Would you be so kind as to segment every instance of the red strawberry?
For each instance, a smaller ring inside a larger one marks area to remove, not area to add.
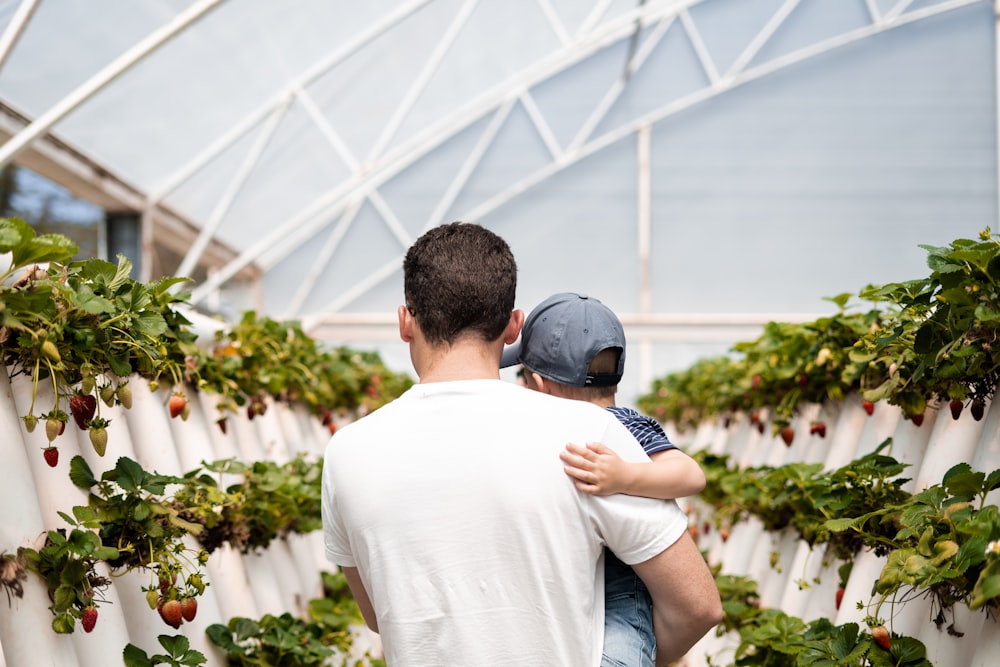
[[[84,394],[78,391],[70,398],[70,411],[76,423],[81,430],[87,430],[87,424],[94,416],[97,405],[96,397],[90,394]]]
[[[182,616],[185,620],[189,622],[193,621],[196,615],[198,607],[198,602],[196,598],[192,597],[187,597],[180,600]]]
[[[186,397],[183,393],[177,392],[170,397],[168,404],[169,410],[172,418],[178,417],[183,411],[187,403]]]
[[[964,407],[962,400],[953,399],[949,405],[953,419],[958,420]]]
[[[753,374],[751,382],[751,385],[754,390],[758,389],[760,385],[762,380],[761,375],[757,374]]]
[[[970,411],[974,419],[978,421],[982,419],[984,415],[984,410],[985,406],[983,401],[975,400],[977,401],[973,401],[970,407]]]
[[[838,588],[835,599],[836,609],[839,610],[841,606],[843,597],[845,592],[845,588]]]
[[[765,425],[763,421],[758,421],[757,424],[757,429],[760,434],[763,434],[765,430]]]
[[[223,434],[227,434],[227,426],[228,422],[226,417],[220,417],[216,422],[220,429]]]
[[[183,616],[181,604],[178,600],[171,600],[161,601],[157,608],[161,617],[166,624],[176,629],[179,628],[183,621]]]
[[[82,614],[82,626],[84,631],[88,633],[92,631],[96,624],[98,616],[98,609],[92,605],[83,609]]]
[[[330,424],[333,419],[333,412],[329,410],[326,410],[322,418],[322,425],[327,426]]]
[[[724,544],[728,539],[730,535],[730,529],[725,527],[719,529],[719,535]]]
[[[874,403],[870,401],[863,401],[863,406],[865,411],[869,416],[873,414],[874,408]]]
[[[805,373],[798,375],[798,382],[801,389],[804,390],[807,388],[809,377]]]
[[[920,413],[911,416],[911,419],[914,425],[918,427],[921,426],[924,420],[924,413]]]
[[[823,422],[815,422],[810,425],[810,435],[818,435],[822,438],[825,438],[826,432],[826,424]]]
[[[43,455],[46,462],[50,467],[57,467],[59,456],[58,447],[50,446],[43,449]]]
[[[886,650],[889,650],[891,641],[890,640],[890,635],[887,629],[883,626],[878,626],[872,629],[871,633],[874,640],[879,646]]]
[[[781,428],[779,433],[786,446],[791,446],[795,435],[794,428],[790,425],[786,425]]]
[[[337,430],[337,426],[335,422],[331,421],[327,425],[329,431],[331,435],[335,434],[336,430]]]
[[[751,425],[755,425],[755,424],[759,423],[760,419],[758,411],[753,411],[750,415],[750,421]]]

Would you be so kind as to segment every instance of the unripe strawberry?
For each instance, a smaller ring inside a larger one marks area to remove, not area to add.
[[[53,363],[57,363],[61,362],[61,356],[57,347],[51,340],[45,340],[42,344],[40,350],[43,356]]]
[[[51,442],[62,433],[65,427],[65,423],[60,420],[53,417],[51,417],[46,420],[46,434],[49,441]]]
[[[120,404],[126,409],[131,409],[133,402],[133,398],[131,389],[127,383],[123,383],[117,386],[115,394]],[[153,391],[152,384],[149,388]]]
[[[23,418],[25,429],[28,433],[32,433],[37,425],[38,418],[31,413]]]
[[[89,432],[90,439],[95,451],[99,456],[103,457],[106,450],[108,437],[105,427],[99,426],[100,427],[91,428]]]
[[[115,389],[109,382],[108,384],[101,386],[99,390],[99,394],[102,401],[109,407],[113,407],[115,403]]]

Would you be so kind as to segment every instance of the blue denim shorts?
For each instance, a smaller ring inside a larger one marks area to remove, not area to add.
[[[655,639],[652,623],[652,601],[647,588],[630,567],[618,559],[612,552],[606,550],[605,571],[605,631],[602,667],[654,667]]]

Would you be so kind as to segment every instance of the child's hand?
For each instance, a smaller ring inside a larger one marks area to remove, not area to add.
[[[572,478],[577,489],[592,495],[609,495],[623,491],[627,484],[627,464],[611,449],[600,443],[589,443],[585,446],[569,443],[564,452],[560,453],[560,458],[565,464],[564,470]]]

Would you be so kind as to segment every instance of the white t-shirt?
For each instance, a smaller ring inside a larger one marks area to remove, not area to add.
[[[558,456],[568,442],[604,442],[626,460],[648,460],[638,443],[612,413],[587,403],[556,398],[499,379],[417,384],[396,400],[336,433],[327,447],[323,476],[323,511],[326,555],[334,564],[357,567],[374,606],[387,663],[391,667],[599,666],[604,632],[602,546],[609,546],[630,565],[650,559],[674,543],[687,527],[686,518],[674,502],[619,495],[595,497],[576,491]]]

